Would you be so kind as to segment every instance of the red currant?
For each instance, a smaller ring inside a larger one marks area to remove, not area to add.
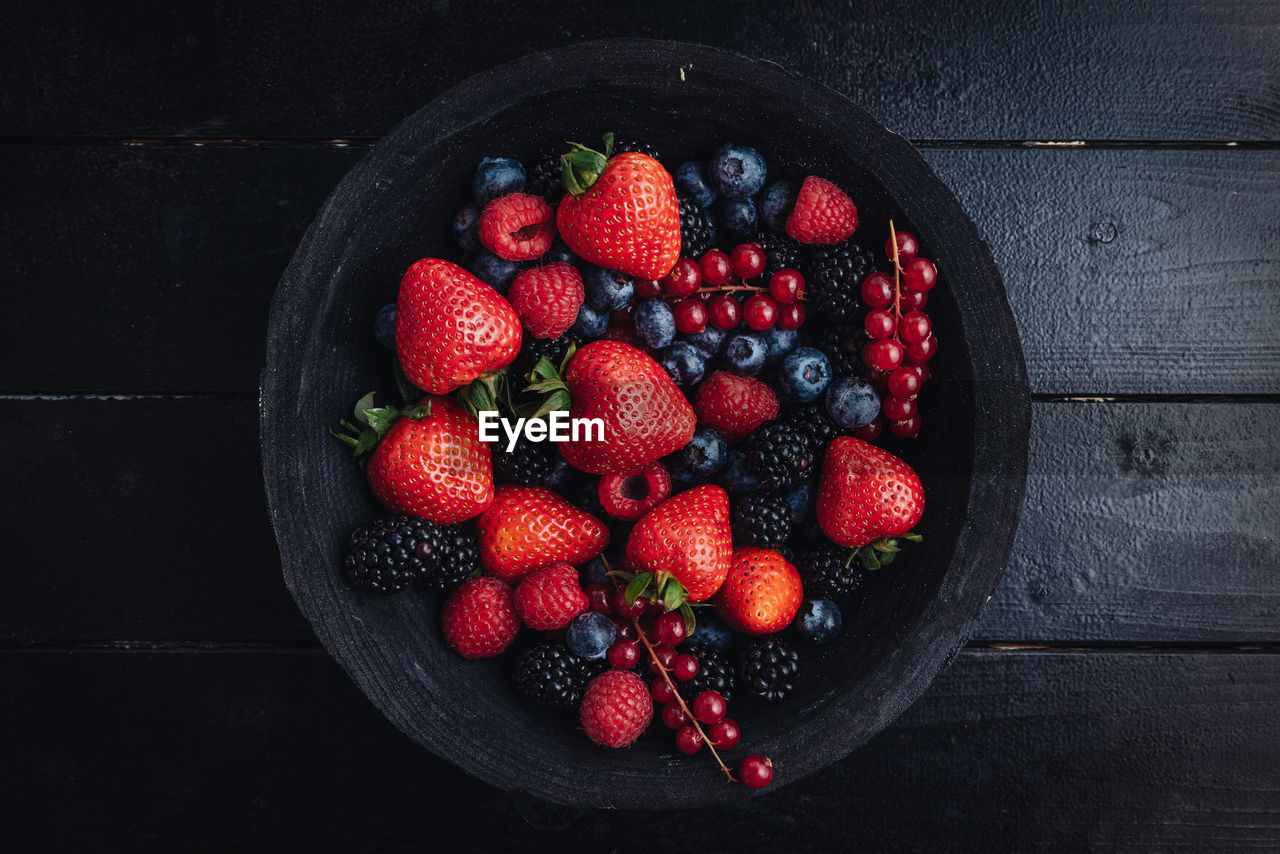
[[[639,279],[634,280],[634,293],[637,298],[646,299],[659,297],[662,293],[663,288],[661,280]]]
[[[805,281],[802,275],[796,270],[785,268],[779,270],[773,274],[769,281],[769,290],[771,294],[780,304],[793,304],[804,294]]]
[[[682,257],[662,281],[662,285],[667,294],[677,297],[687,297],[697,292],[701,282],[702,276],[699,264],[691,259]]]
[[[903,315],[899,327],[899,336],[904,344],[916,343],[924,340],[930,335],[931,325],[929,318],[924,312],[917,310],[912,310]]]
[[[639,645],[635,641],[627,640],[620,640],[611,645],[607,652],[608,661],[611,667],[621,670],[630,670],[638,663],[640,655]]]
[[[628,620],[618,619],[614,620],[615,628],[615,634],[617,638],[635,641],[639,638],[635,625]]]
[[[919,378],[921,387],[930,378],[931,374],[927,364],[921,364],[913,363],[909,360],[905,360],[903,365],[909,368],[915,372]]]
[[[646,613],[652,617],[660,616],[666,612],[664,603],[658,599],[652,599],[648,601]]]
[[[925,258],[915,257],[904,264],[902,273],[903,287],[911,291],[926,292],[932,288],[936,281],[937,273],[936,268],[932,262]]]
[[[740,244],[732,250],[731,263],[734,274],[745,280],[752,279],[760,275],[764,270],[766,262],[766,255],[760,246],[756,244]]]
[[[695,754],[700,750],[703,744],[703,737],[701,733],[698,729],[691,725],[685,725],[678,730],[675,737],[675,742],[678,749],[685,754]]]
[[[910,232],[896,231],[896,238],[899,263],[901,263],[915,257],[918,251],[918,244],[915,237]],[[894,238],[886,238],[885,251],[886,255],[891,261],[894,257]]]
[[[743,305],[743,318],[747,326],[758,331],[762,331],[776,325],[779,313],[779,306],[777,302],[772,296],[762,293],[756,293],[746,299]]]
[[[663,707],[662,716],[663,723],[670,729],[674,730],[678,730],[689,723],[689,719],[681,707],[679,703],[671,702]]]
[[[584,591],[588,599],[588,609],[609,616],[613,615],[613,601],[616,589],[611,585],[603,583],[590,584]]]
[[[736,746],[740,739],[740,730],[736,722],[731,719],[726,718],[711,726],[707,733],[707,737],[712,745],[717,748],[727,750]]]
[[[733,272],[732,266],[729,256],[722,251],[713,249],[704,254],[700,260],[700,267],[702,280],[707,286],[718,287],[725,285],[729,280]]]
[[[871,308],[885,308],[893,304],[894,288],[892,279],[884,273],[878,272],[868,275],[864,280],[861,287],[862,301]]]
[[[741,313],[738,301],[728,294],[722,294],[713,298],[708,304],[708,308],[710,316],[710,323],[717,328],[726,331],[732,330],[738,325]]]
[[[905,313],[916,310],[921,310],[927,305],[928,299],[928,293],[917,291],[903,290],[900,296],[899,302],[901,311]]]
[[[900,365],[904,357],[903,346],[893,339],[882,339],[868,342],[866,353],[868,362],[872,367],[882,371],[891,371]]]
[[[903,348],[904,358],[916,363],[924,363],[933,358],[937,350],[937,340],[935,336],[931,335],[924,340],[905,344]]]
[[[668,704],[673,702],[676,697],[676,693],[670,684],[665,678],[659,676],[652,680],[650,692],[655,702],[662,704]]]
[[[678,679],[682,681],[690,680],[696,676],[700,668],[699,662],[695,656],[686,653],[678,655],[674,660],[671,666],[672,673]]]
[[[676,646],[684,640],[686,635],[686,624],[683,615],[673,612],[664,614],[655,619],[652,640],[659,645],[670,646]]]
[[[913,367],[902,366],[890,373],[887,382],[887,390],[892,396],[905,399],[910,398],[917,394],[922,383],[919,375]]]
[[[913,398],[902,398],[890,395],[883,400],[882,407],[885,417],[892,422],[902,421],[910,418],[916,414],[917,408],[917,401]]]
[[[881,371],[869,366],[865,377],[881,397],[887,394],[887,380],[890,372]],[[864,347],[864,360],[866,355],[866,347]]]
[[[625,595],[625,588],[619,587],[615,591],[614,604],[614,609],[617,614],[629,618],[637,618],[644,614],[648,606],[648,599],[644,597],[637,597],[633,603],[627,603]]]
[[[781,329],[788,330],[792,330],[799,329],[804,322],[805,316],[805,308],[803,304],[799,302],[782,305],[780,308],[777,324]]]
[[[773,767],[770,759],[760,755],[751,755],[744,758],[739,765],[739,778],[748,788],[759,789],[766,786],[771,782],[773,775]]]
[[[896,326],[896,321],[892,312],[886,309],[873,309],[867,313],[864,323],[864,327],[869,335],[874,339],[887,338],[893,334]]]
[[[678,331],[687,334],[693,334],[702,332],[706,326],[709,314],[705,303],[698,299],[684,299],[677,302],[671,307],[673,312],[675,325]]]
[[[677,652],[673,647],[667,646],[659,646],[653,651],[657,659],[656,663],[651,656],[649,663],[649,670],[656,675],[661,675],[661,670],[659,666],[669,669],[677,656]]]
[[[854,429],[851,433],[856,437],[868,441],[873,441],[878,438],[883,428],[884,420],[881,416],[877,416],[871,423]]]
[[[892,433],[899,438],[914,438],[918,436],[921,425],[920,415],[916,414],[905,420],[891,422],[889,426]]]
[[[692,706],[692,712],[696,719],[702,723],[709,724],[715,724],[722,720],[727,713],[727,703],[719,692],[709,690],[702,692],[695,697]]]

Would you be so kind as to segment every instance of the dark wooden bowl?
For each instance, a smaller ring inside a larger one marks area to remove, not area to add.
[[[776,788],[836,761],[871,738],[910,705],[964,644],[1008,557],[1023,497],[1030,406],[1022,351],[998,271],[971,221],[914,149],[839,94],[772,65],[706,47],[655,41],[603,41],[526,57],[463,81],[406,120],[346,175],[308,230],[274,296],[260,400],[265,484],[288,587],[322,643],[388,718],[417,742],[491,784],[567,804],[643,808],[699,807],[748,797],[749,789],[727,785],[707,756],[680,756],[667,735],[650,735],[628,750],[606,750],[587,741],[570,718],[519,700],[508,685],[509,660],[468,663],[447,649],[438,630],[436,601],[415,592],[385,598],[350,589],[341,570],[345,538],[353,527],[379,512],[356,465],[327,431],[362,392],[387,385],[390,358],[372,342],[371,321],[379,305],[393,300],[401,273],[417,257],[452,252],[447,223],[468,198],[469,176],[481,155],[512,154],[531,161],[550,140],[596,141],[606,129],[654,141],[671,167],[728,139],[755,145],[766,155],[774,176],[820,173],[852,191],[864,219],[860,234],[885,235],[889,216],[916,233],[941,272],[928,307],[941,341],[933,378],[922,396],[923,437],[892,447],[916,466],[926,485],[925,543],[876,576],[869,596],[836,643],[804,657],[804,677],[795,697],[776,707],[734,701],[745,742],[731,756],[757,751],[774,758]]]

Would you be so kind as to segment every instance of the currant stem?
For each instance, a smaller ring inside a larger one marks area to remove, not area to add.
[[[700,293],[713,293],[742,291],[763,292],[769,290],[762,286],[737,285],[735,286],[700,287],[697,292]]]
[[[900,294],[901,290],[900,279],[902,268],[900,263],[899,248],[896,238],[896,231],[892,220],[889,220],[889,227],[893,249],[894,281],[894,299],[893,303],[895,324],[894,326],[893,339],[901,345],[899,330],[901,320],[900,301]]]
[[[648,652],[652,661],[657,667],[661,676],[671,689],[682,710],[700,735],[730,783],[738,782],[721,758],[702,727],[681,695],[675,683],[670,676],[668,670],[657,656],[654,648],[644,633],[637,619],[633,618],[632,622],[639,638]]]

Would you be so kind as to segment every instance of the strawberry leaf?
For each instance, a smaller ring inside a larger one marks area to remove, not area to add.
[[[684,618],[686,630],[686,637],[691,636],[695,630],[697,624],[694,611],[690,606],[688,602],[680,604],[679,612]]]
[[[359,399],[354,406],[354,416],[357,422],[368,427],[369,425],[365,412],[373,408],[374,400],[374,392],[370,392]]]
[[[377,438],[381,438],[401,415],[401,411],[393,407],[366,408],[362,414],[365,422],[375,434]]]
[[[685,599],[685,592],[683,587],[677,579],[672,578],[667,581],[662,590],[662,599],[665,612],[670,612],[678,609]]]
[[[553,411],[565,411],[569,410],[571,403],[571,399],[567,390],[560,389],[550,394],[535,411],[532,417],[539,418]]]
[[[653,573],[645,572],[637,575],[630,581],[624,591],[624,595],[625,599],[628,604],[634,604],[636,598],[643,594],[653,579]]]
[[[864,547],[858,551],[858,556],[862,563],[865,569],[872,571],[880,569],[881,564],[876,555],[874,549]]]
[[[901,536],[903,537],[901,538],[913,543],[919,543],[923,541],[923,536],[917,533],[912,532]]]

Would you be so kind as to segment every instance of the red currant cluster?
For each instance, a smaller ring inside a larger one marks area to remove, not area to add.
[[[865,344],[861,355],[867,369],[867,378],[882,395],[882,415],[870,424],[855,431],[855,435],[870,440],[879,435],[886,419],[892,434],[902,438],[913,438],[918,435],[921,425],[917,399],[918,392],[930,375],[928,363],[937,352],[937,338],[933,335],[929,317],[923,310],[937,278],[937,269],[929,259],[919,256],[917,239],[909,232],[895,232],[891,223],[885,251],[894,267],[893,277],[879,271],[866,277],[861,288],[862,297],[869,309],[864,321],[864,327],[871,340]]]
[[[640,298],[669,298],[677,331],[688,335],[703,332],[708,324],[728,332],[743,323],[752,330],[761,331],[777,326],[789,330],[797,329],[804,323],[805,311],[803,304],[805,281],[801,273],[792,269],[781,269],[773,274],[766,285],[751,285],[746,283],[762,277],[766,264],[765,253],[758,244],[740,244],[728,254],[716,249],[709,250],[698,260],[682,257],[663,280],[636,280],[636,295]],[[744,300],[736,295],[743,292],[751,293]]]

